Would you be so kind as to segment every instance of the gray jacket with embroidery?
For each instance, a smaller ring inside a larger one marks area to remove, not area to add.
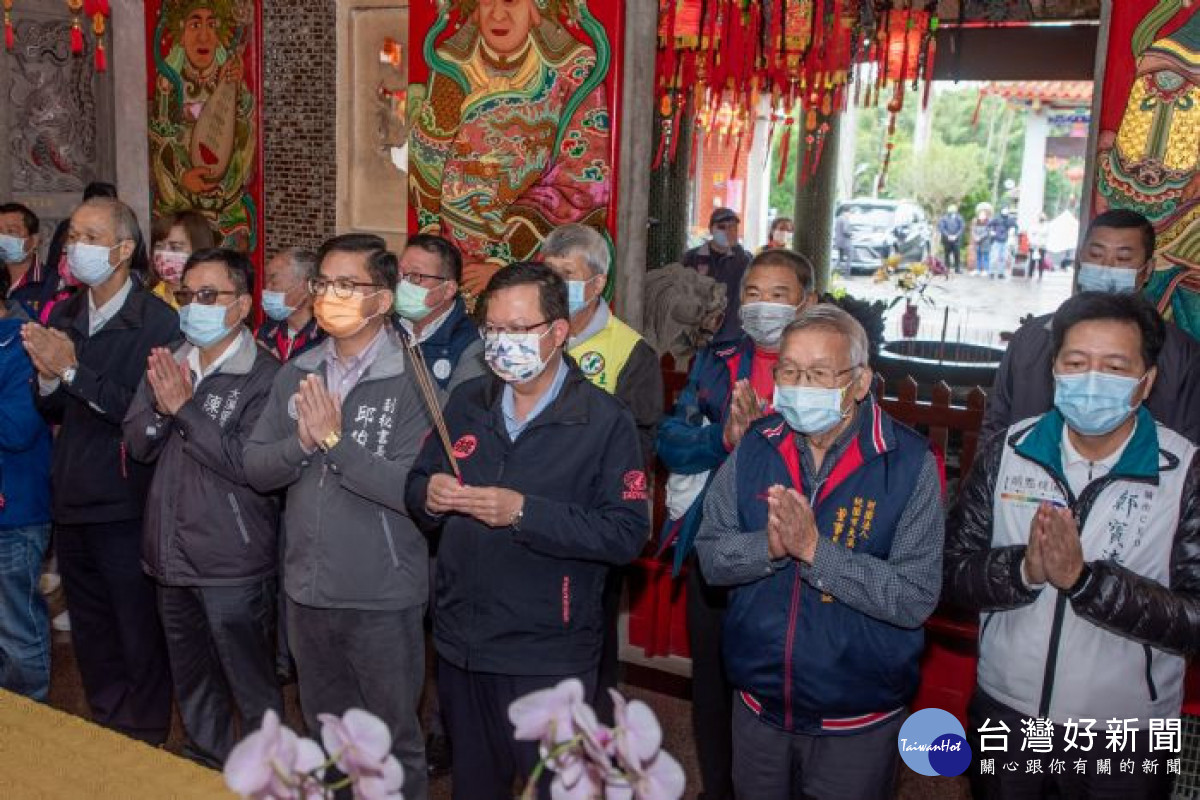
[[[428,595],[428,553],[426,541],[408,515],[403,498],[407,474],[432,424],[399,337],[390,330],[370,367],[342,403],[342,440],[326,453],[306,454],[298,438],[294,398],[299,382],[313,372],[324,377],[327,346],[316,347],[284,365],[277,376],[266,408],[245,448],[246,473],[252,485],[264,492],[286,489],[284,564],[284,589],[293,601],[310,607],[373,610],[401,610],[425,603]]]
[[[170,586],[243,585],[276,574],[279,507],[277,497],[261,495],[249,486],[243,464],[243,446],[266,404],[278,366],[274,357],[256,344],[248,329],[243,331],[239,350],[231,358],[194,386],[193,397],[173,417],[157,414],[152,393],[144,377],[123,422],[124,438],[132,458],[155,466],[145,509],[142,552],[143,568],[155,579]],[[193,346],[185,344],[174,353],[177,361],[184,362]]]

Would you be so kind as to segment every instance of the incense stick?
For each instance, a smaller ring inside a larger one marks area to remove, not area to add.
[[[421,393],[429,410],[430,414],[453,473],[461,485],[463,481],[460,469],[454,454],[448,431],[435,388],[419,345],[414,339],[409,339],[409,350],[413,364],[413,369]]]

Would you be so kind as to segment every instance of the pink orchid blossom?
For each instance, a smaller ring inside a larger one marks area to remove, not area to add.
[[[340,770],[348,776],[354,778],[361,776],[376,777],[381,774],[384,762],[390,753],[392,740],[387,725],[373,715],[361,709],[353,708],[346,711],[340,718],[330,714],[320,714],[322,743]]]
[[[555,687],[534,692],[518,699],[509,706],[508,716],[515,728],[514,735],[518,741],[542,741],[553,746],[567,742],[576,736],[572,716],[574,707],[582,703],[584,694],[583,685],[578,679],[571,678],[561,682]]]
[[[398,760],[392,754],[384,760],[379,775],[360,775],[354,786],[354,797],[358,800],[403,800],[401,791],[404,775],[402,767]]]
[[[678,800],[683,796],[686,780],[683,768],[674,758],[664,751],[660,751],[635,779],[634,786],[634,795],[639,800]]]
[[[316,773],[318,778],[325,759],[315,742],[297,737],[294,732],[282,726],[277,713],[269,709],[264,716],[261,727],[237,744],[226,761],[224,772],[226,784],[240,796],[260,800],[271,800],[309,794],[308,773]]]
[[[662,745],[662,730],[655,715],[648,705],[639,700],[627,701],[618,692],[610,690],[614,705],[614,716],[616,727],[614,732],[618,759],[625,768],[638,774],[659,752]]]

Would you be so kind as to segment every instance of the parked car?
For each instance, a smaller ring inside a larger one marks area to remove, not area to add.
[[[837,215],[846,209],[849,213],[847,221],[850,244],[850,266],[852,272],[873,272],[879,268],[884,259],[898,252],[904,262],[922,261],[931,252],[931,227],[923,209],[913,201],[862,198],[847,201],[839,205]],[[834,264],[838,257],[835,251]]]

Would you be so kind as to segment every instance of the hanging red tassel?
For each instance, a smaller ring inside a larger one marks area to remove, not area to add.
[[[792,135],[793,117],[785,117],[785,123],[782,137],[783,139],[781,152],[780,165],[776,180],[776,184],[782,184],[784,180],[789,160]]]
[[[12,51],[15,45],[13,24],[6,14],[5,25],[5,46],[8,51]]]
[[[70,33],[70,45],[72,54],[79,55],[83,53],[83,35],[77,20],[73,24]]]
[[[101,73],[106,72],[107,68],[106,55],[103,42],[98,40],[94,54],[95,66],[96,72]]]

